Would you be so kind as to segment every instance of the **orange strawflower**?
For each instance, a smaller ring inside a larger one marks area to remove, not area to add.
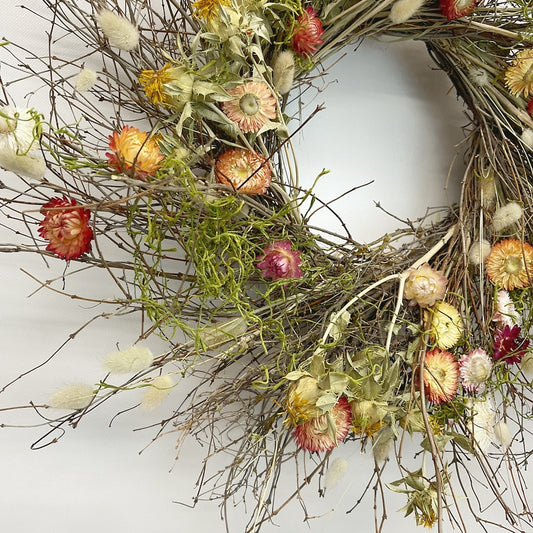
[[[530,285],[530,276],[533,275],[533,247],[528,243],[522,243],[519,239],[513,238],[508,238],[500,241],[494,244],[485,262],[485,265],[488,278],[496,285],[508,291],[518,288],[524,288]]]
[[[153,138],[149,138],[149,134],[131,126],[126,125],[122,129],[120,133],[116,132],[109,136],[109,147],[112,152],[106,153],[109,165],[120,173],[124,173],[143,180],[152,175],[160,168],[164,157],[160,152],[158,144]]]
[[[218,182],[233,187],[235,191],[242,193],[253,194],[264,194],[271,183],[271,167],[266,157],[248,150],[238,148],[236,149],[228,149],[218,157],[215,166],[215,175]]]

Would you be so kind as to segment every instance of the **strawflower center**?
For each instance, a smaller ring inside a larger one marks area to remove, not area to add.
[[[254,95],[250,93],[247,93],[240,98],[239,102],[239,106],[242,112],[248,116],[252,116],[256,114],[260,111],[260,104],[258,98]]]
[[[515,274],[519,272],[523,269],[523,265],[522,258],[518,256],[510,256],[505,260],[504,267],[505,272],[509,274]]]

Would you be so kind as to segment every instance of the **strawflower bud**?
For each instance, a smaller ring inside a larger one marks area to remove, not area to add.
[[[107,38],[110,45],[121,50],[130,51],[136,48],[139,42],[139,32],[136,26],[125,18],[116,14],[109,10],[105,9],[96,14],[96,20],[102,31]]]
[[[142,346],[134,345],[127,349],[111,353],[106,356],[103,363],[104,367],[110,372],[115,373],[122,373],[139,372],[149,367],[153,361],[153,355],[150,349]]]

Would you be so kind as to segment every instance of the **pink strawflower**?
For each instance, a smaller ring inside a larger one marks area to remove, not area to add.
[[[478,348],[462,356],[459,362],[460,370],[460,374],[462,381],[462,385],[465,390],[472,392],[479,392],[490,375],[492,370],[492,363],[488,354],[482,348]]]
[[[406,280],[405,284],[404,297],[409,300],[410,305],[414,305],[418,304],[421,307],[429,307],[434,305],[437,300],[443,300],[446,290],[447,278],[438,271],[434,270],[427,262],[416,269],[411,270]]]
[[[295,28],[292,35],[292,47],[295,52],[302,56],[311,56],[317,51],[319,46],[323,44],[322,36],[324,32],[322,24],[315,10],[308,6],[304,12],[298,17]]]
[[[341,397],[329,413],[313,418],[297,426],[294,431],[294,436],[298,446],[303,449],[313,452],[328,451],[334,449],[347,435],[349,430],[351,419],[351,410],[349,402],[345,397]],[[332,421],[335,433],[335,440],[331,435],[331,423]]]
[[[273,280],[281,279],[300,278],[303,274],[300,268],[301,261],[300,254],[300,250],[292,251],[292,242],[289,240],[271,242],[263,251],[265,253],[257,258],[259,261],[257,266],[262,272],[263,278],[270,278]]]
[[[44,215],[44,219],[40,223],[38,232],[49,243],[46,249],[64,260],[76,259],[91,250],[91,241],[93,237],[93,231],[89,225],[90,211],[81,207],[77,207],[77,202],[73,199],[55,197],[41,207],[41,211]]]
[[[521,317],[516,310],[514,303],[511,298],[508,291],[502,290],[497,292],[496,310],[493,316],[492,321],[496,323],[499,328],[503,329],[506,325],[510,327],[516,325],[521,326]]]
[[[520,363],[524,354],[525,354],[530,342],[529,339],[525,339],[520,336],[521,331],[520,327],[516,325],[511,328],[511,327],[507,325],[502,329],[497,330],[494,339],[494,360],[504,359],[507,364]]]

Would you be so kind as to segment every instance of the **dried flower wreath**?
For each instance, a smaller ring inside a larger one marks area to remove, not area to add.
[[[525,423],[531,415],[533,360],[530,344],[533,261],[533,165],[533,32],[528,1],[468,0],[314,0],[196,0],[43,0],[49,11],[49,57],[43,58],[8,42],[1,43],[13,66],[49,89],[53,106],[47,120],[39,109],[18,107],[13,81],[4,79],[0,118],[0,166],[16,174],[3,186],[1,212],[23,243],[0,245],[0,252],[32,252],[67,263],[62,277],[42,285],[67,294],[69,277],[97,268],[109,275],[122,296],[102,301],[105,316],[136,312],[143,317],[143,332],[132,346],[107,355],[101,382],[77,384],[57,391],[42,407],[64,410],[47,417],[49,442],[65,426],[74,425],[115,394],[142,389],[141,408],[150,409],[164,401],[172,388],[194,383],[183,402],[162,422],[156,437],[170,430],[210,442],[210,454],[231,454],[226,470],[205,478],[197,493],[228,499],[250,491],[257,503],[247,531],[256,531],[285,505],[274,506],[275,479],[286,462],[310,453],[316,466],[303,483],[325,470],[336,447],[358,445],[374,454],[376,470],[368,485],[382,488],[382,471],[393,460],[403,475],[387,487],[406,496],[405,515],[413,515],[418,525],[443,527],[446,520],[465,533],[460,500],[483,530],[525,531],[533,522],[521,477],[533,448]],[[314,192],[300,188],[290,138],[299,127],[285,112],[287,102],[312,84],[318,66],[346,45],[371,35],[423,41],[436,64],[447,73],[469,110],[468,150],[459,206],[438,223],[421,221],[367,246],[310,226],[303,204]],[[486,519],[475,500],[481,490],[501,507],[502,526]],[[401,449],[407,435],[420,440],[419,468],[404,462]],[[84,51],[74,60],[56,53],[57,44],[67,37],[81,41]],[[151,334],[166,340],[169,350],[154,356],[148,347]],[[385,511],[376,500],[376,532],[382,529]],[[98,71],[85,67],[87,57],[99,59]],[[229,438],[234,427],[241,429],[237,440]],[[75,272],[74,261],[85,267]]]

